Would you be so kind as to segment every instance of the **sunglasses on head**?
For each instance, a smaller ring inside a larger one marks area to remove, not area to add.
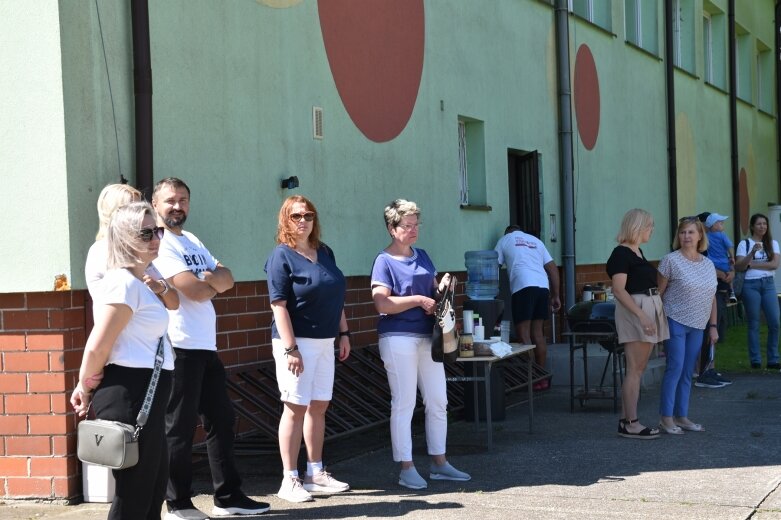
[[[695,215],[696,216],[690,216],[682,217],[679,219],[679,223],[681,223],[689,221],[696,222],[694,221],[699,221],[699,217]]]
[[[297,222],[301,221],[302,219],[308,222],[312,222],[315,217],[315,212],[307,212],[305,213],[293,213],[288,216],[292,221]]]
[[[140,239],[144,242],[151,242],[155,237],[160,240],[162,240],[164,233],[164,227],[155,227],[153,228],[143,228],[139,231],[138,235]]]

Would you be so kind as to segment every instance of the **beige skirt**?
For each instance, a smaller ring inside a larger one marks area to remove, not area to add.
[[[643,294],[630,294],[635,303],[656,326],[656,333],[650,335],[645,333],[639,319],[616,299],[615,320],[619,343],[639,342],[656,343],[669,339],[669,331],[667,319],[664,313],[662,301],[659,295],[650,296]]]

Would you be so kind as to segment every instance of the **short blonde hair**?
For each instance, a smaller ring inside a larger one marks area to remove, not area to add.
[[[651,214],[643,209],[636,208],[627,211],[622,220],[619,232],[616,238],[618,243],[630,243],[635,244],[639,243],[641,233],[646,229],[653,225],[653,218]]]
[[[689,217],[689,218],[680,219],[676,232],[672,246],[673,250],[677,250],[681,248],[679,238],[679,234],[686,226],[691,225],[695,226],[700,236],[697,246],[697,250],[701,253],[707,250],[709,246],[709,243],[706,231],[703,223],[699,219],[698,217]]]
[[[403,217],[412,215],[420,217],[420,210],[415,203],[404,199],[396,199],[384,208],[384,218],[387,227],[397,227],[401,221]]]
[[[110,221],[106,232],[108,253],[107,268],[111,269],[126,268],[142,262],[138,255],[138,248],[139,235],[145,216],[156,217],[152,206],[146,201],[132,203],[119,207],[114,213]]]
[[[97,208],[99,220],[99,229],[96,235],[96,240],[100,240],[104,238],[111,218],[115,211],[120,207],[142,199],[142,195],[140,191],[133,187],[127,184],[109,184],[102,189],[97,201]]]

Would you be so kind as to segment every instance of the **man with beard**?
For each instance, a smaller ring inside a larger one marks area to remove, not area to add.
[[[236,469],[233,450],[235,416],[232,404],[227,394],[225,369],[216,352],[216,315],[211,299],[233,287],[234,281],[231,272],[218,261],[195,235],[182,229],[189,212],[190,190],[182,180],[171,177],[159,181],[154,188],[152,204],[157,213],[159,224],[165,227],[166,233],[154,265],[168,282],[180,292],[179,310],[169,311],[170,320],[168,334],[176,354],[173,385],[166,415],[166,429],[170,472],[166,495],[167,509],[166,520],[199,520],[210,518],[192,504],[192,441],[199,414],[206,434],[207,450],[214,490],[213,516],[250,514],[257,515],[270,509],[268,504],[251,500],[241,490],[241,480]]]

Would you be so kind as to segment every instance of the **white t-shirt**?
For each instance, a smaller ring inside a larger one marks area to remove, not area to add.
[[[747,256],[749,251],[754,247],[755,241],[751,238],[741,239],[738,245],[736,252],[736,257]],[[750,268],[746,271],[745,278],[746,280],[763,278],[773,276],[776,271],[763,270]],[[766,251],[763,249],[755,253],[755,254],[751,262],[752,265],[766,263],[769,261]],[[772,244],[773,250],[776,255],[781,254],[777,240],[772,240]],[[748,249],[746,246],[746,241],[748,241]]]
[[[549,278],[543,266],[553,260],[542,241],[531,235],[519,231],[515,231],[505,235],[497,242],[495,249],[498,253],[498,262],[507,266],[509,273],[511,293],[515,293],[527,287],[539,287],[549,289]]]
[[[95,300],[97,296],[97,291],[99,291],[100,283],[104,276],[107,268],[108,253],[107,248],[107,242],[105,238],[95,242],[89,249],[85,264],[85,278],[90,296]],[[151,263],[145,273],[154,279],[159,281],[162,277]]]
[[[662,297],[665,315],[669,318],[683,325],[701,330],[706,327],[711,313],[713,298],[716,292],[717,282],[715,267],[712,261],[702,255],[700,261],[692,261],[685,257],[679,250],[675,250],[663,257],[658,266],[658,272],[668,280],[667,286]]]
[[[120,333],[111,350],[107,363],[133,368],[154,368],[154,364],[159,338],[165,336],[169,319],[163,303],[145,284],[126,269],[113,269],[106,272],[100,284],[102,289],[96,293],[95,306],[110,304],[125,304],[134,312],[129,322]],[[163,370],[173,370],[174,366],[173,352],[169,341],[165,341]]]
[[[169,310],[170,321],[168,331],[172,343],[175,348],[205,350],[216,350],[216,314],[211,300],[199,302],[189,299],[181,291],[179,295],[180,303],[178,310]],[[164,278],[169,279],[179,273],[190,271],[196,275],[207,270],[215,271],[218,262],[196,236],[184,230],[181,236],[171,232],[165,233],[160,245],[158,258],[152,263]]]

